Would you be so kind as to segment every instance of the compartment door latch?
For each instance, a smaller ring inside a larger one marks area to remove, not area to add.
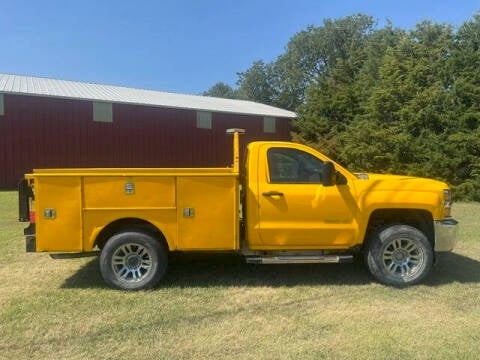
[[[191,218],[195,216],[195,212],[194,208],[183,208],[183,216],[189,218]]]
[[[43,212],[43,214],[44,218],[49,219],[55,219],[56,217],[56,210],[52,208],[45,208]]]

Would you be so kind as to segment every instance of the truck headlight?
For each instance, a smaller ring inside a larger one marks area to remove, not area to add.
[[[451,217],[452,196],[451,190],[449,189],[444,189],[443,192],[444,204],[443,202],[444,210],[444,218]]]

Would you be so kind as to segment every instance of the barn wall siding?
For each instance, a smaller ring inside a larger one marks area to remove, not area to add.
[[[232,138],[225,134],[226,129],[234,127],[246,129],[246,135],[241,138],[243,146],[248,142],[255,140],[286,140],[290,138],[291,120],[286,118],[277,118],[277,132],[273,134],[263,133],[263,116],[258,116],[218,113],[212,113],[212,129],[197,129],[196,110],[163,108],[148,106],[121,104],[113,104],[113,123],[93,122],[93,106],[91,101],[73,100],[4,94],[5,115],[0,116],[0,188],[14,187],[25,173],[35,168],[91,167],[222,167],[230,165],[232,161]]]

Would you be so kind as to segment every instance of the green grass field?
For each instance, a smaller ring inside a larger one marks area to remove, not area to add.
[[[479,359],[480,353],[480,203],[455,203],[454,215],[461,223],[459,243],[454,253],[444,255],[424,284],[401,290],[380,285],[372,281],[362,264],[318,265],[245,265],[241,258],[228,255],[174,256],[166,280],[156,289],[148,292],[130,293],[112,290],[105,286],[99,274],[97,258],[53,260],[46,254],[27,254],[24,249],[23,224],[17,223],[17,200],[15,192],[0,192],[0,359],[83,359],[87,358],[134,359],[319,359],[323,358],[364,359],[410,358],[429,359]]]

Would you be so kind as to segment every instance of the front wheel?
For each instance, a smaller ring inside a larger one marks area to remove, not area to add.
[[[431,244],[423,233],[414,227],[407,225],[393,225],[381,229],[374,234],[369,240],[366,255],[366,263],[372,275],[380,282],[389,285],[402,287],[418,283],[424,279],[432,268],[433,262],[433,252]]]
[[[168,257],[166,252],[163,248],[158,239],[147,233],[140,230],[127,230],[116,234],[109,239],[102,250],[100,257],[100,269],[103,278],[108,285],[114,288],[125,290],[136,290],[149,289],[155,286],[164,275],[166,271],[168,261]]]

